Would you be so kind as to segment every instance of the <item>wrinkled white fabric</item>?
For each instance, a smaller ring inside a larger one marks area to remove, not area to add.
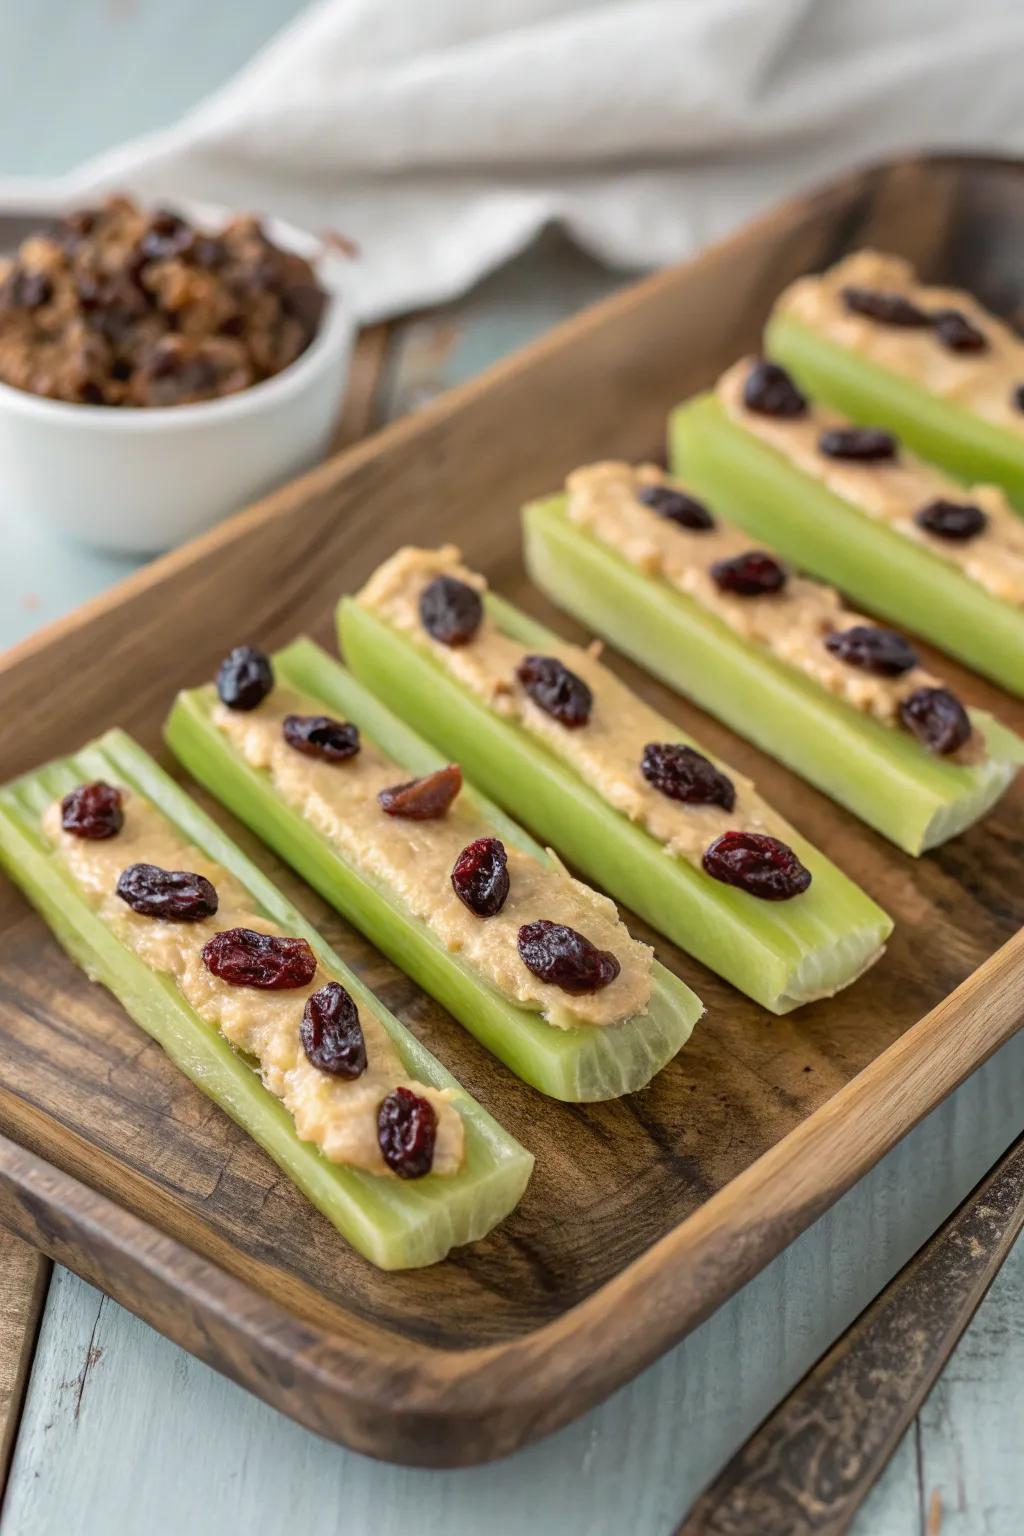
[[[361,246],[357,298],[364,319],[450,298],[526,243],[543,224],[557,220],[598,257],[617,264],[650,267],[679,257],[785,194],[845,166],[927,146],[1024,149],[1024,4],[1019,0],[449,0],[318,0],[232,80],[175,126],[100,157],[59,181],[0,184],[4,201],[70,202],[101,189],[127,188],[149,198],[187,197],[272,212],[311,228],[343,229]]]

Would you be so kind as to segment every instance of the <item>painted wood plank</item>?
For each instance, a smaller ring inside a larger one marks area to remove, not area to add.
[[[51,1290],[4,1513],[3,1536],[131,1536],[144,1528],[181,1536],[250,1528],[269,1536],[300,1528],[305,1536],[403,1536],[412,1526],[422,1536],[519,1536],[549,1529],[563,1536],[656,1536],[670,1529],[707,1480],[775,1402],[977,1181],[1017,1132],[1024,1077],[1024,1035],[1015,1038],[774,1263],[684,1343],[600,1408],[548,1440],[496,1465],[455,1473],[424,1473],[375,1463],[315,1439],[200,1365],[63,1271]],[[910,1452],[906,1448],[857,1525],[855,1536],[909,1536],[915,1515]],[[1024,1377],[1024,1338],[1018,1328],[986,1361],[985,1395],[1008,1405],[1014,1377]],[[1010,1456],[1018,1444],[1016,1424],[992,1412],[989,1429]]]

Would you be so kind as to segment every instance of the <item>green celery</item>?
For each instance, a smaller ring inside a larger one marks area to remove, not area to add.
[[[456,681],[427,651],[348,598],[338,608],[342,648],[351,667],[382,699],[461,765],[473,780],[524,820],[595,882],[768,1009],[778,1014],[847,985],[876,958],[893,925],[885,913],[794,831],[790,841],[814,877],[809,891],[792,902],[766,903],[716,881],[685,860],[671,858],[647,832],[614,810],[565,763],[547,750],[521,726],[495,713]],[[530,648],[549,648],[557,638],[491,594],[487,606],[500,628]],[[684,733],[665,721],[665,739],[688,741]]]
[[[92,978],[103,983],[187,1076],[257,1141],[280,1168],[358,1251],[381,1269],[416,1267],[437,1262],[452,1248],[484,1236],[517,1205],[532,1171],[533,1157],[466,1093],[441,1064],[390,1014],[241,850],[129,736],[115,729],[75,755],[49,764],[0,790],[0,863],[43,915],[64,947]],[[145,796],[189,842],[233,874],[250,893],[258,909],[289,932],[307,938],[327,972],[342,981],[359,1005],[375,1014],[391,1036],[410,1078],[453,1092],[465,1129],[466,1162],[456,1175],[404,1182],[329,1162],[312,1143],[300,1140],[285,1106],[263,1086],[254,1066],[193,1010],[169,976],[152,970],[102,922],[40,830],[45,808],[77,784],[99,776]]]

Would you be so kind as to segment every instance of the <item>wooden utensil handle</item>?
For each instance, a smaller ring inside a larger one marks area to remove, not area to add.
[[[677,1528],[676,1536],[838,1536],[845,1532],[948,1359],[1024,1226],[1024,1137],[1020,1138],[957,1210],[753,1434]]]

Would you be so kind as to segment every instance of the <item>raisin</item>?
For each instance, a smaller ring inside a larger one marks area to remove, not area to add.
[[[865,462],[872,461],[890,460],[896,457],[898,450],[897,441],[893,435],[883,430],[869,427],[830,428],[821,434],[818,445],[822,454],[832,458]]]
[[[649,484],[641,487],[637,492],[637,499],[661,517],[691,531],[708,531],[715,527],[714,519],[704,504],[695,498],[675,488],[661,484]]]
[[[747,597],[776,593],[785,586],[787,579],[786,569],[776,558],[766,551],[752,550],[736,556],[720,560],[711,565],[709,573],[720,591],[736,596]]]
[[[542,919],[519,927],[517,939],[518,951],[526,967],[543,981],[574,995],[588,994],[607,987],[620,973],[620,963],[612,952],[597,949],[587,938],[569,926]]]
[[[865,625],[855,625],[847,629],[830,634],[824,639],[827,650],[846,664],[878,676],[899,677],[917,665],[918,657],[909,642],[900,634],[880,627]]]
[[[432,580],[423,591],[420,598],[419,611],[422,624],[431,636],[442,644],[453,648],[463,646],[473,639],[483,621],[483,604],[479,593],[471,586],[451,576],[441,575]]]
[[[770,835],[734,830],[730,830],[718,837],[705,851],[702,862],[706,872],[720,881],[734,886],[759,899],[778,901],[791,899],[805,891],[811,883],[811,874],[788,845]]]
[[[669,798],[688,804],[715,804],[730,812],[735,805],[735,790],[731,780],[711,763],[707,757],[689,746],[676,743],[649,743],[644,747],[641,762],[641,771],[645,780]]]
[[[117,835],[124,825],[123,801],[121,791],[103,781],[97,781],[79,786],[62,799],[62,827],[66,832],[87,840],[103,840]]]
[[[386,1165],[402,1179],[419,1178],[429,1173],[433,1163],[437,1124],[437,1115],[430,1101],[399,1085],[381,1101],[378,1112],[378,1143]]]
[[[185,220],[170,210],[158,210],[152,216],[147,229],[138,242],[138,254],[143,262],[164,260],[179,256],[191,250],[196,238],[195,232]]]
[[[755,362],[745,382],[743,392],[743,402],[746,408],[756,413],[774,417],[791,418],[802,416],[807,411],[807,401],[786,370],[776,363],[762,359]]]
[[[202,955],[204,965],[215,976],[232,985],[271,990],[292,989],[308,985],[316,971],[316,958],[306,939],[275,936],[240,927],[219,932],[204,945]]]
[[[439,819],[447,813],[462,787],[461,768],[456,764],[451,764],[428,775],[381,790],[377,797],[382,809],[389,815],[412,820],[428,820]]]
[[[53,296],[53,283],[45,273],[29,271],[16,267],[11,273],[0,291],[0,301],[4,308],[32,311],[46,304]]]
[[[164,920],[188,922],[200,921],[215,914],[218,907],[218,895],[212,883],[202,875],[187,871],[169,871],[153,864],[137,863],[126,868],[118,878],[116,893],[135,913]]]
[[[977,505],[938,499],[927,504],[915,513],[914,520],[917,525],[933,535],[947,540],[964,541],[972,538],[984,531],[988,521],[985,512]]]
[[[966,743],[972,732],[971,720],[960,701],[947,689],[940,687],[921,687],[901,702],[899,710],[901,722],[926,748],[939,755],[950,754]]]
[[[244,711],[255,709],[269,694],[274,686],[274,676],[270,660],[262,651],[250,646],[240,646],[233,649],[219,667],[216,680],[218,698],[230,709]]]
[[[902,327],[927,327],[930,323],[929,316],[909,299],[902,294],[851,286],[842,289],[842,298],[846,308],[852,312],[872,319],[883,324]]]
[[[459,899],[476,915],[483,918],[492,916],[501,910],[509,894],[510,880],[507,869],[507,855],[503,844],[497,838],[485,837],[475,840],[462,850],[452,869],[451,883]]]
[[[592,712],[593,696],[587,684],[554,656],[526,655],[517,667],[516,676],[531,700],[542,710],[567,728],[574,729],[586,725]]]
[[[961,312],[954,309],[935,311],[930,318],[936,335],[940,342],[951,351],[972,353],[988,350],[988,340],[982,331],[977,327]]]
[[[344,722],[325,716],[308,716],[288,715],[283,719],[282,732],[286,744],[302,754],[332,763],[344,761],[353,757],[360,751],[360,738],[357,726],[349,722]]]
[[[1012,394],[1012,403],[1015,409],[1024,412],[1024,384],[1020,384],[1014,387]]]
[[[337,981],[331,981],[307,999],[300,1026],[300,1036],[305,1054],[313,1066],[331,1075],[354,1079],[362,1075],[367,1066],[365,1042],[356,1005],[347,990]]]

